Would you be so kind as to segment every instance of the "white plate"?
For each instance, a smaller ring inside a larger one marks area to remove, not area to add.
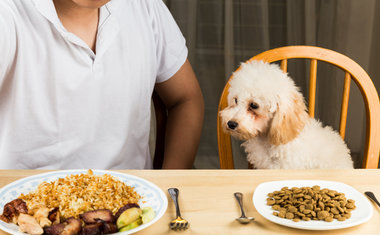
[[[253,203],[258,212],[265,218],[273,222],[286,226],[300,229],[317,230],[328,230],[345,228],[361,224],[369,220],[372,216],[373,212],[373,208],[368,199],[355,189],[350,186],[343,183],[330,181],[306,180],[290,180],[288,181],[273,181],[260,184],[255,190],[253,196]],[[311,187],[318,184],[321,188],[326,188],[340,192],[345,194],[346,198],[355,200],[356,209],[351,211],[351,218],[344,221],[337,221],[335,218],[333,222],[317,221],[312,220],[310,221],[306,221],[294,222],[288,219],[284,219],[273,215],[274,210],[269,206],[266,203],[267,194],[280,189],[286,186],[290,188],[293,187]]]
[[[97,170],[93,170],[94,174],[108,174],[117,178],[121,181],[134,188],[137,193],[143,197],[140,199],[139,204],[142,208],[148,206],[153,208],[156,214],[155,218],[151,221],[149,223],[143,224],[134,229],[125,232],[115,233],[121,235],[134,233],[143,229],[153,224],[161,218],[166,211],[168,203],[167,198],[163,191],[154,184],[144,179],[131,175],[111,171]],[[59,178],[63,178],[68,175],[86,173],[88,170],[67,170],[63,171],[57,171],[35,175],[21,179],[7,185],[0,189],[0,213],[1,215],[5,204],[17,198],[22,193],[26,194],[36,189],[39,184],[44,181],[53,181]],[[6,223],[0,220],[0,229],[11,234],[26,234],[18,232],[18,226],[11,223]]]

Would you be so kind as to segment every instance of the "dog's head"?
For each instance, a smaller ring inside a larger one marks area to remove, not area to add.
[[[298,90],[293,81],[288,75],[281,70],[278,65],[266,63],[259,61],[253,61],[242,64],[240,70],[236,71],[230,81],[230,85],[228,97],[228,106],[220,112],[221,119],[225,130],[235,137],[242,140],[247,140],[260,135],[266,136],[272,144],[276,145],[285,144],[294,139],[303,128],[308,117],[302,94]]]

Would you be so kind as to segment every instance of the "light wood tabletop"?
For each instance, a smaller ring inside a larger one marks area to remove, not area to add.
[[[353,227],[335,230],[318,231],[295,229],[276,224],[267,220],[258,213],[252,202],[253,192],[260,183],[277,180],[325,180],[341,182],[351,186],[360,192],[371,191],[380,198],[380,169],[357,169],[353,170],[123,170],[118,172],[134,175],[145,179],[155,184],[163,190],[168,198],[168,208],[162,218],[154,224],[135,234],[322,234],[378,234],[380,230],[380,209],[373,203],[374,212],[372,218],[367,222]],[[166,190],[171,187],[180,189],[179,200],[182,216],[190,222],[190,228],[185,231],[170,231],[168,224],[175,216],[175,210],[174,205]],[[0,188],[18,179],[32,175],[47,172],[40,170],[0,170]],[[244,207],[247,215],[257,218],[254,222],[244,225],[238,223],[235,219],[240,216],[240,210],[232,193],[241,191],[244,195]],[[7,233],[0,231],[0,235]]]

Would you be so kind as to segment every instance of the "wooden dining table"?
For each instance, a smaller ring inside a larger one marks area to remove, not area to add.
[[[136,233],[137,234],[222,234],[340,234],[371,235],[380,233],[380,208],[370,202],[373,207],[373,215],[367,222],[348,228],[320,231],[291,228],[271,222],[259,214],[253,204],[252,199],[255,188],[263,182],[282,180],[324,180],[340,182],[351,186],[364,195],[364,191],[371,191],[380,198],[380,169],[331,170],[223,170],[215,169],[213,170],[117,170],[120,172],[140,177],[155,184],[164,191],[168,200],[168,208],[162,217],[154,224]],[[175,218],[175,207],[168,193],[167,188],[175,187],[179,189],[179,202],[182,215],[190,224],[189,230],[181,231],[174,231],[169,229],[169,222]],[[18,179],[45,172],[47,170],[0,170],[0,188]],[[244,196],[243,201],[246,215],[255,217],[255,221],[248,224],[241,224],[235,220],[240,214],[240,209],[234,197],[234,192],[241,192]],[[0,235],[8,234],[0,230]]]

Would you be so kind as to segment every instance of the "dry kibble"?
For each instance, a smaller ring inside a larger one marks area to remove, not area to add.
[[[300,217],[304,217],[305,215],[304,214],[300,212],[296,212],[296,215]]]
[[[287,211],[287,209],[285,208],[280,208],[279,211],[282,212],[286,213]]]
[[[316,212],[315,211],[311,211],[310,213],[314,219],[315,216],[316,218]]]
[[[282,211],[281,210],[278,214],[278,217],[283,218],[285,218],[286,212]]]
[[[343,214],[344,217],[348,219],[351,217],[351,213],[350,213]]]
[[[296,207],[292,206],[291,205],[288,209],[288,211],[294,213],[298,211]]]
[[[327,211],[319,211],[317,214],[317,218],[321,220],[323,220],[330,215],[329,214]]]
[[[310,214],[311,212],[311,210],[310,209],[307,209],[303,210],[303,213],[306,214]]]
[[[346,217],[341,216],[336,219],[339,221],[345,221],[346,219]]]
[[[339,221],[343,221],[351,217],[351,211],[356,208],[354,199],[346,199],[344,194],[336,191],[324,188],[322,189],[317,185],[310,187],[291,187],[293,188],[285,187],[281,188],[281,190],[268,193],[267,205],[272,206],[272,209],[279,212],[273,212],[273,215],[283,218],[290,219],[295,222],[299,222],[301,219],[305,221],[316,220],[322,220],[327,222],[331,222],[335,219]]]
[[[267,200],[267,205],[273,205],[277,202],[276,201],[271,199],[272,200]]]
[[[334,215],[338,215],[340,211],[337,210],[339,209],[333,208],[332,207],[331,211]]]
[[[293,219],[295,217],[293,213],[289,212],[288,211],[285,215],[286,218],[289,219]]]

